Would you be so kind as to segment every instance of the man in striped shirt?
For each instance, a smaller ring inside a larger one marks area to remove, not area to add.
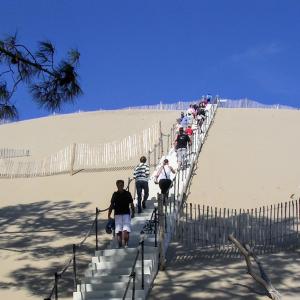
[[[147,160],[145,156],[140,157],[140,164],[135,168],[134,173],[134,177],[136,181],[136,187],[138,202],[138,213],[142,213],[142,208],[146,209],[146,202],[148,198],[149,192],[148,182],[150,174],[150,169],[148,165],[146,163]],[[144,191],[144,196],[142,202],[142,191]]]

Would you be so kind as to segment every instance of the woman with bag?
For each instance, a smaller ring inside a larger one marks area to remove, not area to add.
[[[169,163],[168,159],[163,160],[163,164],[158,171],[155,177],[158,182],[162,194],[167,196],[168,198],[168,193],[170,186],[171,188],[172,180],[170,179],[171,171],[174,175],[175,174],[175,170],[170,166],[169,167]]]

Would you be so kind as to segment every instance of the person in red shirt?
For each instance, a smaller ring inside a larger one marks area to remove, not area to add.
[[[191,125],[190,125],[186,128],[185,132],[187,135],[191,137],[193,135],[193,131],[191,127]]]

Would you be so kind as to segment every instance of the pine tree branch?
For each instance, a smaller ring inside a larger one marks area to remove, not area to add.
[[[53,72],[52,72],[45,68],[41,65],[37,63],[33,62],[30,60],[24,58],[24,57],[16,55],[13,53],[12,53],[1,46],[0,47],[0,52],[4,53],[6,55],[11,58],[24,63],[25,64],[29,65],[37,69],[46,73],[51,76],[56,77],[56,74]]]

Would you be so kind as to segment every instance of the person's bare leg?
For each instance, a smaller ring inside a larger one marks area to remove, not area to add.
[[[121,231],[117,233],[117,238],[119,248],[120,247],[122,247],[122,232]]]
[[[123,234],[125,246],[128,246],[129,236],[129,232],[125,230],[124,229]]]

